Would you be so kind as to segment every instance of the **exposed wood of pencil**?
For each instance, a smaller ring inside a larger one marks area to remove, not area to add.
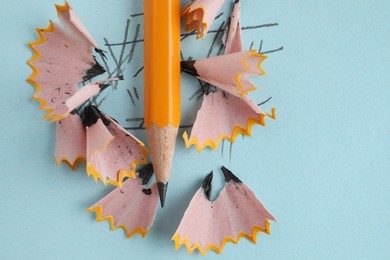
[[[167,185],[169,178],[169,174],[174,153],[176,138],[179,129],[170,124],[166,126],[161,128],[154,124],[146,130],[151,150],[151,155],[153,159],[154,171],[160,174],[158,182],[159,181]]]
[[[159,193],[162,206],[164,205],[165,195],[171,168],[177,131],[180,123],[180,0],[144,0],[144,60],[145,64],[144,75],[144,101],[145,123],[150,146],[150,150],[155,172],[156,179],[158,183]]]

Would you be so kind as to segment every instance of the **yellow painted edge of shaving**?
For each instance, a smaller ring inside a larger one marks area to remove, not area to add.
[[[270,235],[270,222],[267,218],[265,221],[265,229],[261,227],[257,226],[252,226],[252,234],[248,234],[245,232],[240,232],[237,236],[235,240],[230,236],[224,238],[222,242],[220,247],[214,244],[210,244],[203,250],[199,243],[195,243],[192,247],[187,237],[180,243],[180,234],[176,234],[171,238],[175,243],[175,250],[178,250],[181,246],[186,245],[188,254],[192,254],[194,250],[198,249],[201,255],[203,256],[208,252],[206,251],[212,250],[219,254],[221,253],[225,245],[230,242],[237,244],[240,239],[244,237],[253,243],[256,243],[257,237],[258,232],[262,232]]]
[[[266,74],[266,73],[262,68],[261,66],[264,60],[268,58],[267,56],[258,53],[254,50],[250,50],[249,52],[248,50],[248,55],[243,58],[242,63],[244,65],[245,69],[241,72],[235,75],[234,80],[234,81],[238,87],[236,90],[236,92],[243,96],[249,92],[256,90],[256,87],[252,85],[252,87],[247,90],[243,91],[242,92],[243,86],[243,85],[240,80],[240,77],[244,74],[250,71],[251,71],[251,67],[249,65],[247,61],[247,59],[253,56],[256,56],[261,58],[257,64],[257,67],[260,72],[256,75],[258,76],[262,76]]]
[[[58,16],[60,16],[60,12],[68,12],[70,10],[70,6],[66,0],[65,1],[64,5],[55,4],[57,5],[55,5],[57,12]]]
[[[127,239],[128,238],[130,238],[136,234],[138,234],[143,238],[148,234],[149,230],[145,230],[141,227],[138,227],[134,230],[130,232],[129,231],[125,225],[121,225],[115,226],[114,220],[113,216],[109,215],[104,217],[102,217],[103,212],[103,208],[102,206],[98,206],[96,207],[91,208],[93,207],[87,209],[86,212],[95,212],[96,214],[96,220],[97,222],[101,222],[106,220],[109,222],[111,231],[115,231],[117,229],[121,228],[125,231]]]
[[[113,141],[115,137],[111,135],[104,143],[103,147],[100,149],[98,149],[94,150],[90,156],[87,157],[89,158],[93,158],[91,157],[95,156],[96,153],[100,152],[104,152],[107,148],[109,144]]]
[[[62,163],[64,163],[67,164],[74,172],[77,168],[79,163],[80,164],[84,164],[86,160],[85,156],[81,155],[78,155],[73,161],[71,160],[66,157],[55,158],[57,168]]]
[[[143,165],[148,163],[148,161],[147,157],[148,151],[143,144],[141,144],[142,148],[142,153],[144,160],[138,160],[134,161],[131,165],[131,169],[130,171],[126,170],[120,170],[118,174],[118,181],[113,180],[109,179],[105,179],[97,170],[96,171],[93,165],[87,161],[87,165],[86,169],[88,176],[92,176],[96,183],[97,183],[99,179],[104,185],[110,184],[117,187],[122,187],[123,182],[126,177],[133,179],[137,178],[136,172],[136,168],[138,164]]]
[[[220,142],[225,139],[233,143],[238,135],[241,134],[249,136],[253,135],[252,134],[252,129],[253,125],[257,124],[265,126],[265,115],[275,120],[276,118],[276,109],[272,107],[272,114],[265,114],[267,115],[260,114],[259,118],[249,118],[247,121],[247,125],[244,129],[242,126],[238,126],[234,127],[231,136],[225,135],[220,135],[215,142],[209,138],[202,144],[200,144],[196,136],[190,139],[189,141],[187,132],[183,132],[183,138],[185,142],[186,148],[190,148],[189,147],[194,144],[199,154],[204,148],[209,147],[215,150],[218,148]]]
[[[185,8],[181,15],[182,18],[183,16],[186,20],[186,31],[189,32],[196,30],[196,34],[197,34],[196,38],[197,40],[205,37],[206,35],[204,32],[207,32],[208,30],[208,23],[204,21],[205,7],[203,6],[192,8],[191,4],[186,8]],[[199,27],[200,26],[191,26],[192,22],[197,20],[193,20],[191,15],[189,14],[199,9],[203,10],[202,11],[201,22],[204,29],[203,29],[203,34],[201,31]]]

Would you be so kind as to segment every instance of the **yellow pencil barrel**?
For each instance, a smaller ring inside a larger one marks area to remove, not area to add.
[[[180,121],[180,0],[144,0],[144,92],[145,90],[144,101],[145,124],[148,129],[153,123],[160,127],[170,124],[178,128]]]

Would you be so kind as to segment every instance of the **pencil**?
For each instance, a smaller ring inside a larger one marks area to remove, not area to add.
[[[144,107],[145,125],[158,188],[161,206],[164,207],[167,188],[178,130],[180,122],[180,0],[144,0]]]

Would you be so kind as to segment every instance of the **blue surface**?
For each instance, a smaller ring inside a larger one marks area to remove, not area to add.
[[[81,169],[73,173],[66,166],[56,167],[53,159],[55,132],[54,127],[39,119],[45,114],[38,110],[38,103],[30,99],[34,89],[25,81],[32,70],[25,64],[32,54],[25,44],[36,39],[35,27],[46,27],[50,18],[56,20],[54,1],[19,1],[3,2],[0,11],[2,92],[0,96],[1,114],[0,158],[3,184],[0,190],[0,259],[158,259],[182,259],[188,256],[184,247],[176,252],[171,239],[192,196],[199,186],[201,180],[211,169],[216,172],[214,198],[223,184],[217,167],[226,165],[251,187],[271,212],[279,219],[271,225],[271,236],[259,234],[256,246],[242,238],[238,245],[227,244],[220,258],[230,259],[388,259],[390,252],[390,137],[389,86],[390,40],[389,1],[267,1],[245,0],[242,7],[242,26],[278,22],[278,26],[243,32],[246,49],[253,40],[255,49],[263,39],[263,52],[284,46],[283,51],[272,53],[264,64],[267,75],[255,81],[261,87],[250,96],[259,101],[274,97],[264,108],[277,107],[278,119],[268,123],[267,127],[254,127],[252,138],[238,138],[229,157],[229,144],[225,143],[223,151],[197,153],[194,148],[186,150],[182,141],[178,142],[172,173],[166,208],[159,210],[153,227],[145,240],[137,236],[127,240],[122,230],[110,232],[108,222],[96,223],[93,215],[84,211],[113,188],[94,183]],[[131,19],[131,32],[143,18],[129,16],[142,11],[142,1],[93,1],[81,0],[70,2],[99,44],[104,47],[104,36],[111,42],[122,42],[127,17]],[[142,100],[132,105],[125,89],[135,87],[142,91],[142,79],[129,76],[127,81],[119,85],[117,90],[110,92],[102,107],[126,126],[125,118],[142,116]],[[191,123],[201,102],[187,100],[198,87],[196,81],[183,76],[183,124]],[[183,53],[194,58],[206,57],[211,38],[196,43],[193,38],[183,43]],[[137,45],[133,62],[126,66],[125,75],[133,75],[142,65],[142,45]],[[227,3],[224,8],[225,15],[216,21],[215,28],[228,14]],[[214,252],[209,252],[204,259],[218,258]],[[135,135],[145,141],[145,135],[139,131]],[[200,254],[196,253],[187,258],[200,258]]]

